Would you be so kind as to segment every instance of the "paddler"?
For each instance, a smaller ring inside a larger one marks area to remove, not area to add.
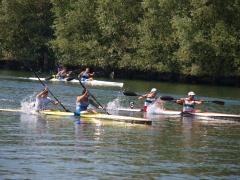
[[[94,72],[92,73],[90,73],[90,69],[88,68],[85,69],[85,70],[81,72],[78,76],[79,80],[81,77],[81,81],[89,80],[93,80]]]
[[[58,105],[61,103],[57,101],[53,101],[49,96],[48,98],[48,89],[46,86],[45,89],[41,91],[41,92],[36,95],[35,108],[35,110],[39,111],[40,110],[46,110],[47,105],[50,103],[52,103],[54,105]]]
[[[189,92],[188,93],[188,97],[186,98],[184,98],[177,100],[176,99],[176,103],[183,105],[183,110],[181,111],[186,112],[201,112],[201,110],[194,109],[194,105],[198,105],[203,104],[203,100],[194,100],[196,94],[192,91],[191,91]]]
[[[83,95],[77,96],[76,101],[76,108],[75,115],[80,115],[82,111],[86,111],[90,113],[98,113],[95,110],[90,107],[89,97],[89,93],[87,89],[83,89],[82,94]]]
[[[69,74],[66,67],[64,67],[61,69],[60,70],[57,74],[58,75],[56,75],[59,80],[62,80],[69,76]]]
[[[147,111],[147,107],[155,101],[156,101],[157,90],[156,88],[152,88],[150,92],[146,94],[139,97],[137,98],[140,100],[145,100],[144,104],[143,111]]]

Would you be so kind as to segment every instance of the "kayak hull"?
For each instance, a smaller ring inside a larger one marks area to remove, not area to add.
[[[158,115],[167,116],[184,116],[190,116],[198,118],[207,119],[228,119],[239,120],[240,122],[240,115],[236,114],[229,114],[221,113],[209,112],[191,113],[184,113],[180,111],[168,110],[156,110],[153,112],[146,112],[146,113]],[[120,111],[133,112],[143,112],[142,109],[138,109],[122,108],[117,109]]]
[[[151,125],[152,123],[152,121],[144,118],[133,117],[127,116],[111,115],[98,113],[94,114],[85,112],[82,112],[80,115],[80,117],[86,118],[90,118],[103,119],[117,121],[130,123],[135,124],[142,124]],[[45,115],[60,116],[66,116],[71,117],[75,116],[74,112],[69,112],[49,110],[42,110],[44,111],[39,111],[38,113]],[[0,111],[9,112],[20,112],[25,113],[23,110],[17,109],[0,109]],[[36,112],[32,112],[35,114]]]
[[[159,115],[173,117],[184,117],[188,116],[193,117],[204,119],[226,119],[240,121],[240,115],[236,114],[232,114],[218,113],[211,112],[191,113],[184,113],[180,111],[168,110],[160,110],[156,112],[154,112],[155,115]],[[119,121],[135,123],[142,124],[146,124],[151,125],[153,121],[143,118],[133,117],[127,116],[111,115],[98,113],[96,114],[92,114],[84,112],[79,115],[84,118],[88,118],[105,119]],[[39,113],[47,115],[64,116],[74,116],[76,115],[72,112],[56,111],[44,110],[46,111],[40,111]],[[23,110],[17,109],[0,109],[0,111],[11,112],[20,112],[25,113]],[[121,110],[132,112],[141,112],[141,109],[124,109],[124,108]]]
[[[144,118],[133,117],[127,116],[112,115],[106,114],[97,113],[95,114],[84,112],[83,111],[80,115],[80,117],[87,118],[91,118],[102,119],[118,121],[126,122],[130,123],[143,124],[151,125],[152,123],[152,121]],[[47,111],[40,111],[41,114],[49,115],[64,116],[74,116],[76,115],[72,112],[54,111],[49,111],[45,110]]]
[[[104,81],[96,80],[86,80],[85,81],[81,81],[85,86],[89,86],[89,87],[93,86],[97,86],[114,87],[118,87],[122,88],[124,84],[125,83],[117,82]],[[79,80],[74,79],[70,81],[65,80],[67,79],[61,79],[53,78],[47,81],[58,82],[64,82],[79,83]],[[25,79],[34,80],[38,80],[38,78],[32,77],[28,78],[23,78]],[[40,78],[41,81],[45,81],[47,79],[43,78]]]

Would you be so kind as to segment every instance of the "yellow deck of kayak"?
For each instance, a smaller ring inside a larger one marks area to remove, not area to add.
[[[91,118],[102,119],[118,121],[130,123],[143,124],[151,125],[152,123],[152,121],[144,118],[133,117],[127,116],[111,115],[98,113],[94,114],[86,113],[81,113],[81,115],[80,116],[84,118]],[[74,113],[72,112],[67,112],[55,110],[45,110],[43,111],[39,111],[40,114],[48,115],[63,116],[74,116]],[[20,112],[25,113],[23,110],[19,109],[0,109],[0,111],[11,112]]]
[[[94,114],[90,113],[81,113],[81,115],[80,116],[84,118],[90,118],[103,119],[119,121],[122,121],[130,123],[145,124],[151,125],[152,123],[152,121],[144,118],[133,117],[127,116],[112,115],[99,113]],[[44,110],[46,111],[40,111],[41,114],[49,115],[64,116],[74,116],[74,113],[72,112],[54,111]]]

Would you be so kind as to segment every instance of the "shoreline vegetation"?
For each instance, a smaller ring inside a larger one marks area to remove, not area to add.
[[[240,21],[236,20],[240,18],[240,1],[198,0],[131,0],[127,1],[97,0],[28,0],[12,1],[0,0],[0,68],[20,69],[28,63],[34,69],[49,72],[56,68],[56,64],[61,64],[73,69],[81,67],[90,67],[102,73],[101,76],[106,77],[114,70],[116,78],[136,79],[208,84],[240,86]]]
[[[104,69],[97,67],[91,67],[91,70],[96,71],[97,71],[97,75],[98,77],[124,79],[148,80],[156,81],[169,82],[173,82],[171,83],[177,82],[182,83],[199,84],[218,85],[231,86],[240,87],[240,77],[216,77],[216,79],[211,79],[213,78],[208,76],[202,77],[184,75],[169,73],[165,73],[154,72],[148,73],[137,71],[126,71],[123,69],[113,69],[115,70]],[[14,60],[0,60],[0,69],[9,70],[15,70],[28,71],[28,70],[24,63]],[[57,72],[56,71],[57,68],[55,66],[48,69],[45,69],[44,72],[48,72],[50,76]],[[85,69],[85,67],[75,66],[67,66],[67,68],[71,70],[75,70],[79,69],[79,71]],[[36,65],[29,66],[35,70],[39,70]],[[114,78],[111,75],[112,72],[114,72]]]

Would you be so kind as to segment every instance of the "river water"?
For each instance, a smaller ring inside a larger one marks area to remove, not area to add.
[[[55,117],[13,112],[0,112],[0,179],[141,179],[240,179],[240,123],[235,121],[219,120],[202,120],[190,118],[177,118],[153,116],[153,126],[141,125],[135,125],[110,121],[105,121]],[[200,106],[198,108],[207,111],[222,112],[240,114],[240,94],[239,88],[214,86],[167,83],[144,81],[123,80],[125,89],[142,94],[154,87],[158,89],[160,95],[169,95],[176,98],[185,96],[188,91],[192,90],[198,94],[198,98],[209,100],[217,99],[227,103],[223,106],[211,103]],[[0,108],[21,108],[27,110],[37,92],[43,88],[39,82],[21,79],[17,77],[27,77],[32,75],[31,73],[0,71]],[[124,97],[118,88],[91,88],[91,93],[104,105],[111,107],[126,107],[130,101],[134,101],[136,107],[141,107],[143,102],[134,97]],[[49,88],[63,103],[69,109],[74,110],[75,96],[81,93],[82,89],[79,84],[53,83],[48,83]],[[172,109],[182,109],[178,105],[168,102],[165,107]]]

